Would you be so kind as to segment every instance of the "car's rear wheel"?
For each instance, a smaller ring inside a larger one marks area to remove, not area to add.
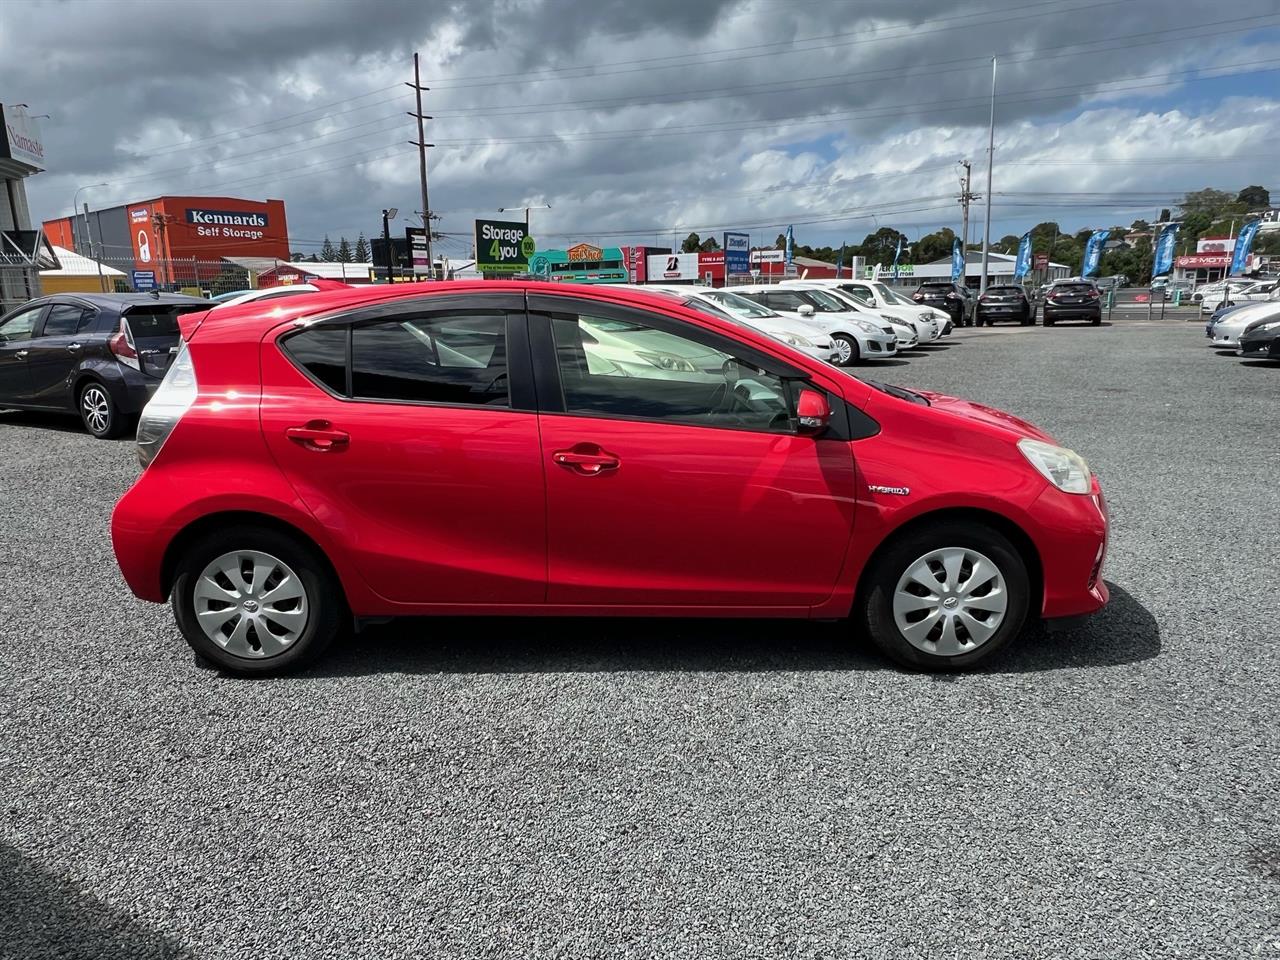
[[[1043,325],[1047,327],[1053,326],[1056,321],[1052,318],[1046,313],[1043,320]]]
[[[946,521],[908,534],[891,544],[877,559],[862,594],[860,618],[874,643],[889,657],[902,665],[918,669],[947,671],[969,668],[1003,648],[1023,627],[1029,604],[1029,580],[1024,562],[1010,542],[997,531],[977,523]]]
[[[860,357],[860,352],[856,339],[844,334],[835,334],[832,338],[834,351],[836,357],[835,362],[837,366],[849,366],[857,362]]]
[[[192,545],[178,561],[172,596],[175,619],[187,642],[199,656],[228,671],[250,676],[284,672],[314,659],[330,644],[347,618],[340,584],[315,549],[280,531],[251,527],[233,527],[204,537]]]
[[[116,405],[105,386],[96,381],[89,381],[81,387],[78,399],[78,410],[85,428],[91,435],[98,439],[113,439],[123,435],[129,424]]]

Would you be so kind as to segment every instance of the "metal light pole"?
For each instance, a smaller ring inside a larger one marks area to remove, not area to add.
[[[521,207],[501,207],[497,208],[497,212],[501,213],[510,210],[518,210],[523,209],[525,216],[526,235],[530,235],[530,209],[544,209],[548,210],[552,209],[550,204],[538,204],[536,205]]]
[[[382,210],[383,236],[387,262],[387,284],[392,283],[395,255],[391,240],[389,229],[389,221],[397,216],[399,208],[388,208]]]
[[[994,122],[996,87],[996,75],[997,59],[992,57],[992,77],[989,134],[989,144],[985,216],[985,227],[983,244],[981,273],[979,294],[984,293],[987,288],[987,277],[990,241],[992,201],[992,181],[994,158]]]
[[[75,246],[75,233],[74,224],[79,212],[78,199],[79,193],[85,190],[109,185],[106,182],[81,186],[77,188],[73,196],[73,211],[72,215],[73,235],[73,246]],[[84,224],[86,239],[89,231],[87,214],[86,212]]]

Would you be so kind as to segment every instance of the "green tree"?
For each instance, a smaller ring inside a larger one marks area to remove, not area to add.
[[[699,235],[695,232],[691,232],[682,243],[680,252],[687,253],[698,252],[701,242]]]
[[[780,233],[777,237],[773,246],[774,249],[785,249],[786,243],[785,234]]]
[[[350,263],[353,259],[353,255],[351,246],[345,236],[341,236],[339,245],[338,245],[336,257],[337,261],[344,263]]]
[[[700,243],[697,249],[701,252],[712,252],[720,250],[720,246],[715,237],[709,237]]]
[[[956,234],[950,227],[944,227],[939,230],[921,237],[920,241],[915,245],[914,260],[918,263],[927,263],[950,257]]]
[[[1219,214],[1227,205],[1233,202],[1233,197],[1227,192],[1210,188],[1205,188],[1200,190],[1187,193],[1181,202],[1179,208],[1184,216],[1195,213],[1206,213],[1212,216]]]
[[[335,258],[336,252],[327,234],[324,237],[320,252],[320,260],[327,262],[332,262]]]
[[[883,266],[888,266],[892,263],[900,238],[905,250],[907,243],[906,235],[891,227],[882,227],[873,233],[867,235],[859,246],[860,255],[866,258],[868,264],[879,264]]]
[[[1269,208],[1271,204],[1269,190],[1259,185],[1251,185],[1241,190],[1236,199],[1251,210],[1255,210],[1263,208]]]
[[[354,250],[354,262],[367,263],[371,262],[369,245],[365,236],[362,231],[358,237]]]
[[[1002,237],[997,246],[997,251],[1005,254],[1015,253],[1020,242],[1020,236],[1010,234]]]

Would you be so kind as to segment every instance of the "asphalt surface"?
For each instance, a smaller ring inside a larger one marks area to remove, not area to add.
[[[0,957],[858,957],[1235,958],[1280,955],[1280,567],[1276,437],[1280,368],[1214,355],[1194,323],[961,330],[949,344],[873,375],[982,400],[1030,418],[1090,458],[1113,505],[1112,606],[1079,631],[1049,636],[1036,629],[979,674],[947,677],[904,674],[888,666],[836,624],[456,620],[388,625],[345,644],[309,674],[247,682],[199,666],[173,628],[168,609],[132,599],[115,569],[106,529],[110,508],[137,470],[130,442],[99,443],[54,419],[0,413],[0,624]]]

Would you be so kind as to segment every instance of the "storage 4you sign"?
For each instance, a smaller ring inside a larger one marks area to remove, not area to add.
[[[528,235],[526,224],[518,222],[475,220],[475,233],[476,268],[485,273],[520,273],[528,270],[528,261],[535,251],[534,239]]]

